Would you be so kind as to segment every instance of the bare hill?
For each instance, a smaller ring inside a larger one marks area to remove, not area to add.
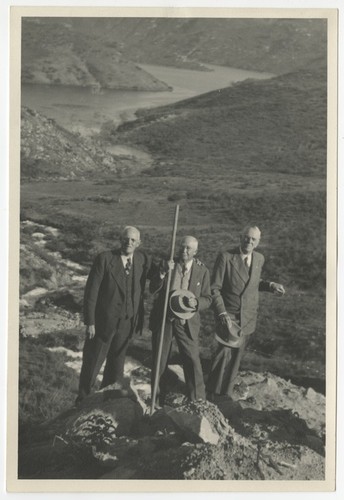
[[[160,91],[169,89],[168,85],[137,67],[138,62],[208,70],[203,64],[214,64],[245,69],[283,74],[305,66],[311,62],[315,64],[326,57],[326,21],[321,19],[241,19],[158,18],[24,18],[22,28],[22,83],[34,83],[102,88]]]
[[[131,159],[129,163],[124,159],[105,151],[95,142],[72,133],[60,126],[52,119],[48,118],[36,111],[26,107],[22,107],[21,118],[21,179],[28,180],[48,179],[53,180],[62,179],[67,180],[94,177],[101,174],[119,173],[137,168],[135,159]]]
[[[95,19],[73,19],[74,29],[82,33],[91,33],[103,40],[103,44],[110,43],[127,58],[136,62],[202,69],[202,63],[214,64],[251,70],[271,72],[281,74],[300,68],[312,61],[326,57],[326,41],[327,33],[326,20],[318,19],[259,19],[151,18],[121,18]]]
[[[90,87],[97,91],[103,88],[160,91],[169,90],[168,86],[126,59],[108,43],[104,45],[92,32],[81,34],[74,31],[73,24],[65,20],[50,18],[27,18],[23,20],[22,37],[22,83],[45,84]]]

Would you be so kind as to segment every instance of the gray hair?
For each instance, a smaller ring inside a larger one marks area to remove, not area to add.
[[[123,230],[121,234],[122,237],[126,235],[128,231],[135,231],[137,233],[139,241],[140,239],[140,232],[136,227],[132,226],[126,226]]]
[[[196,248],[198,249],[198,240],[194,237],[190,235],[188,235],[184,236],[181,240],[182,243],[185,239],[190,239],[192,242],[196,244]]]
[[[259,239],[261,236],[261,232],[257,225],[251,225],[249,224],[244,227],[240,234],[243,235],[247,234],[247,232],[251,229],[257,230],[259,234]]]

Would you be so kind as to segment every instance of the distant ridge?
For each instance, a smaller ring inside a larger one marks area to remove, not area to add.
[[[326,21],[321,19],[260,19],[138,18],[115,18],[24,18],[22,26],[22,83],[33,83],[92,87],[99,84],[102,88],[158,91],[169,90],[169,86],[138,67],[137,62],[205,70],[204,64],[214,64],[250,70],[282,74],[301,68],[309,63],[326,57]]]
[[[202,63],[214,64],[250,70],[282,74],[301,68],[312,60],[326,57],[327,24],[325,19],[285,19],[195,18],[134,18],[121,18],[95,19],[97,18],[71,19],[74,29],[84,34],[90,33],[102,40],[103,45],[112,44],[125,58],[137,62],[197,69],[202,69]]]
[[[74,31],[72,22],[50,19],[23,19],[22,44],[22,83],[77,86],[95,88],[139,90],[160,91],[169,90],[169,86],[127,60],[116,50],[108,45],[104,46],[98,38],[93,36],[92,32],[84,35]]]

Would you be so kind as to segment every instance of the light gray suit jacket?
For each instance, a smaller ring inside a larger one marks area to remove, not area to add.
[[[258,309],[259,295],[259,291],[271,291],[270,282],[261,279],[261,273],[264,262],[264,258],[262,254],[254,251],[252,255],[251,267],[249,273],[240,255],[240,248],[238,247],[219,254],[215,263],[211,283],[211,289],[213,300],[213,308],[216,316],[227,311],[231,315],[238,315],[243,335],[248,335],[254,332],[256,325]]]

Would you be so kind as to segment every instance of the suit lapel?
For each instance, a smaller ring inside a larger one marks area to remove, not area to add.
[[[197,286],[197,282],[199,281],[200,273],[200,272],[199,266],[197,266],[194,261],[192,264],[191,270],[191,274],[190,278],[189,285],[188,289],[191,291],[195,291]]]
[[[115,252],[117,253],[114,253],[113,257],[110,263],[110,272],[112,276],[123,293],[125,286],[125,277],[124,273],[122,260],[119,252]]]
[[[252,252],[251,269],[250,275],[250,279],[254,277],[255,277],[256,274],[259,268],[258,256],[257,255],[255,252]]]
[[[140,287],[140,279],[142,274],[141,271],[142,265],[141,260],[138,254],[135,252],[133,256],[133,282],[134,290],[138,290]]]
[[[234,268],[237,272],[240,278],[241,278],[246,284],[249,279],[249,274],[247,269],[241,257],[240,252],[234,254],[232,260],[232,264]]]

